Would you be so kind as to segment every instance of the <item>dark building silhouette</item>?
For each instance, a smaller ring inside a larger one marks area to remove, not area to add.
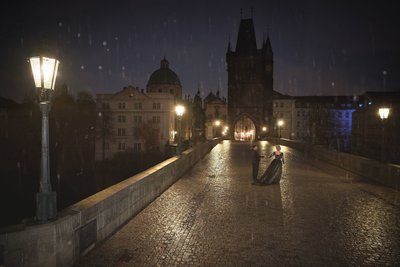
[[[240,23],[238,36],[236,46],[236,51],[233,51],[229,41],[226,57],[228,76],[228,109],[229,125],[232,127],[234,139],[246,139],[251,140],[258,136],[263,126],[272,126],[274,122],[272,115],[272,99],[279,94],[273,90],[273,55],[271,43],[269,37],[263,41],[261,49],[257,48],[253,19],[242,19]],[[272,127],[267,128],[272,130]]]

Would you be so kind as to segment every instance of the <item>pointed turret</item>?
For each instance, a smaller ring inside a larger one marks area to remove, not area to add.
[[[267,39],[263,48],[267,55],[271,55],[273,54],[272,49],[272,48],[271,44],[270,39],[268,34]]]
[[[257,49],[256,39],[253,21],[253,19],[249,18],[251,19],[242,19],[240,23],[238,37],[236,47],[236,52],[239,53],[252,53],[256,51]]]
[[[232,52],[230,40],[228,43],[227,53],[231,53]]]

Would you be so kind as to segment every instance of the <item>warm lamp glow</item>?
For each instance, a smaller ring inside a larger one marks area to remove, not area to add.
[[[282,126],[284,124],[283,120],[279,120],[278,122],[278,126]]]
[[[215,125],[218,126],[220,126],[221,123],[218,119],[216,122],[215,120]]]
[[[59,63],[60,62],[56,59],[45,57],[31,57],[30,60],[33,75],[36,88],[50,89],[54,91],[54,87],[56,79]]]
[[[262,130],[264,133],[267,129],[267,127],[265,126],[264,127],[263,125]]]
[[[179,117],[182,117],[185,111],[185,107],[182,105],[177,105],[175,108],[176,115]]]
[[[379,108],[379,115],[382,120],[385,119],[387,119],[390,113],[390,109],[388,108]]]

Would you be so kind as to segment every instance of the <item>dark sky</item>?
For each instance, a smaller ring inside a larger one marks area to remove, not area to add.
[[[380,91],[400,88],[400,21],[394,1],[307,1],[263,0],[243,1],[237,0],[191,1],[165,0],[97,1],[93,0],[47,1],[12,2],[18,7],[2,9],[0,36],[0,95],[20,102],[33,83],[27,59],[43,37],[57,50],[61,64],[57,84],[66,83],[72,92],[85,91],[96,93],[115,92],[127,85],[145,87],[151,73],[159,68],[159,62],[164,56],[170,61],[170,68],[179,75],[185,94],[194,95],[199,87],[204,96],[219,87],[222,95],[226,95],[227,85],[227,74],[225,66],[225,55],[229,39],[235,49],[240,17],[240,8],[243,8],[243,18],[251,17],[250,8],[254,8],[253,16],[259,48],[264,35],[269,34],[274,52],[274,89],[282,93],[293,95],[345,95],[360,94],[367,90]]]

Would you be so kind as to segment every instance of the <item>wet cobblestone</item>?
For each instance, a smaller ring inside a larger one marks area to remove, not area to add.
[[[308,159],[298,151],[283,146],[286,160],[280,185],[260,186],[251,185],[251,152],[249,143],[224,141],[216,147],[188,173],[112,236],[79,261],[75,267],[94,266],[100,267],[107,266],[400,266],[400,193],[395,190],[365,181],[343,170],[316,160]],[[266,142],[260,142],[261,153],[270,153],[274,147]],[[269,161],[261,161],[260,174],[265,169]]]

